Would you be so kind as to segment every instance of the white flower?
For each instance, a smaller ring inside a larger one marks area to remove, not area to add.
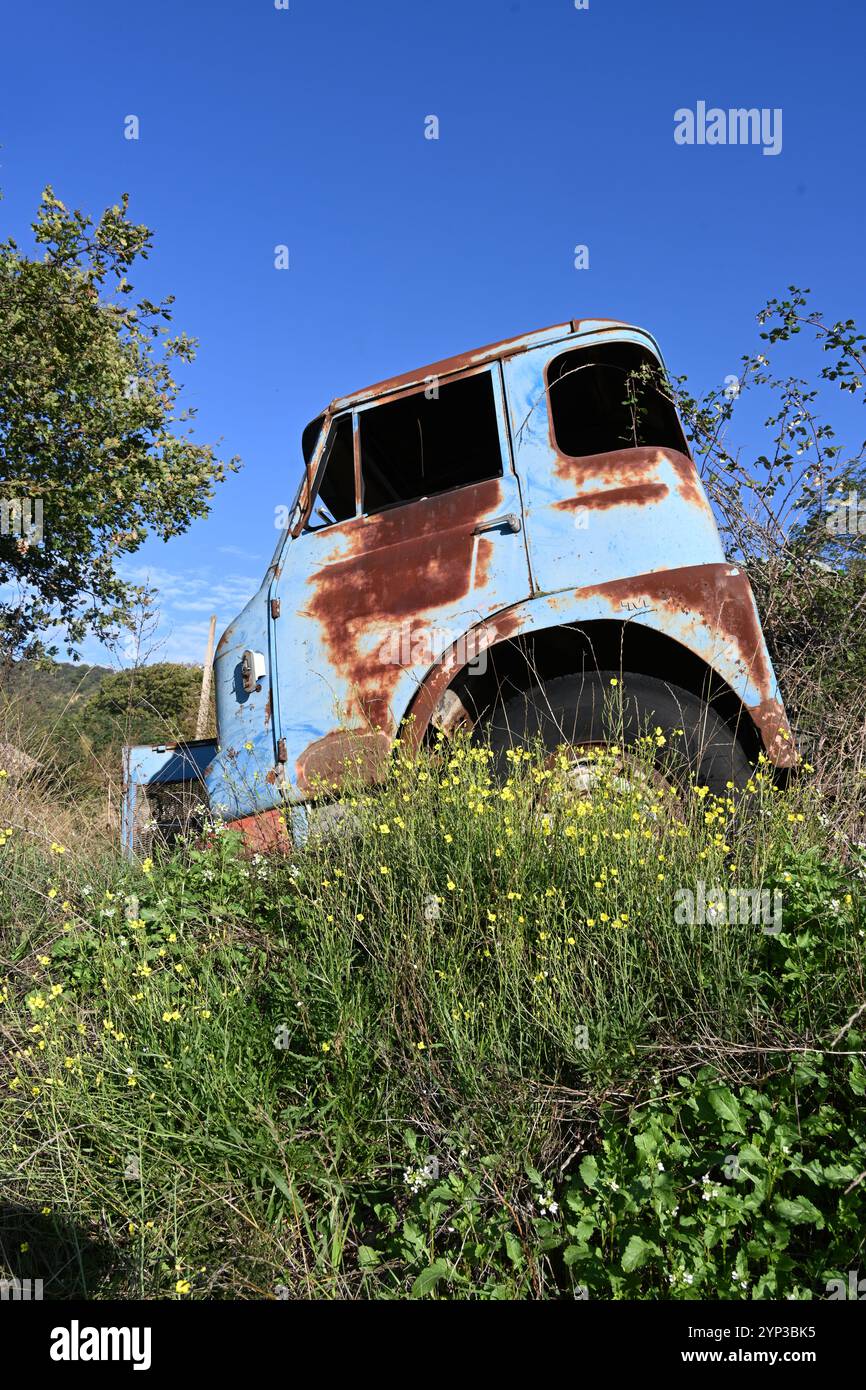
[[[540,1212],[544,1215],[555,1216],[559,1209],[558,1204],[553,1198],[552,1188],[548,1188],[544,1195],[538,1199],[537,1204]]]
[[[433,1174],[425,1168],[421,1167],[416,1169],[408,1168],[404,1170],[403,1179],[405,1184],[413,1195],[417,1194],[432,1180]]]

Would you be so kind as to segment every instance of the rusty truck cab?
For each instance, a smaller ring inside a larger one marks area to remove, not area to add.
[[[762,750],[779,768],[793,763],[793,748],[748,580],[725,558],[716,525],[664,379],[661,354],[652,334],[622,322],[577,319],[433,364],[333,401],[304,431],[302,480],[261,589],[221,638],[214,666],[219,746],[203,774],[211,805],[220,815],[243,824],[337,784],[348,762],[371,782],[382,776],[397,736],[412,744],[462,723],[482,730],[506,687],[513,694],[592,666],[636,672],[708,701],[752,762]]]

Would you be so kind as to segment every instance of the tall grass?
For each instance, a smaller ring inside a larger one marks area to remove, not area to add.
[[[19,829],[0,835],[3,980],[0,1162],[4,1189],[0,1253],[11,1272],[44,1278],[54,1296],[391,1296],[446,1287],[463,1296],[561,1296],[576,1277],[559,1255],[562,1194],[587,1155],[599,1151],[608,1113],[625,1116],[709,1067],[721,1085],[766,1087],[816,1055],[830,1074],[862,1046],[852,1017],[864,999],[863,852],[834,833],[830,810],[808,779],[782,793],[761,766],[740,801],[620,776],[615,755],[600,753],[591,792],[575,788],[568,761],[521,749],[511,758],[507,780],[494,775],[489,751],[458,741],[412,760],[397,755],[389,782],[374,793],[358,787],[291,858],[246,857],[233,833],[220,829],[136,867]],[[677,921],[677,893],[704,881],[710,899],[733,884],[781,891],[785,929]]]

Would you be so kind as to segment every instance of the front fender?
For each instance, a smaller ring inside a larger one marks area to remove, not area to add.
[[[575,626],[603,619],[637,623],[676,640],[716,673],[739,698],[756,727],[769,760],[781,768],[795,765],[796,753],[747,575],[737,566],[724,562],[653,572],[588,587],[535,597],[502,612],[473,630],[473,650],[478,652],[504,641],[553,627]],[[428,673],[406,713],[412,715],[409,738],[420,744],[440,697],[462,669],[465,642],[454,644]],[[676,671],[670,671],[670,679],[676,681]]]

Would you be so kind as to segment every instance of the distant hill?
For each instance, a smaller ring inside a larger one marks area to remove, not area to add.
[[[59,662],[48,665],[24,661],[0,668],[0,739],[36,758],[42,768],[79,790],[98,787],[120,772],[120,751],[124,743],[155,742],[194,736],[201,683],[202,668],[165,662],[120,672],[103,666]],[[212,714],[207,732],[213,733]]]
[[[80,709],[98,689],[103,678],[111,673],[109,667],[64,662],[43,666],[27,661],[0,666],[0,729],[12,742],[28,750],[53,729],[57,721],[76,709]]]

